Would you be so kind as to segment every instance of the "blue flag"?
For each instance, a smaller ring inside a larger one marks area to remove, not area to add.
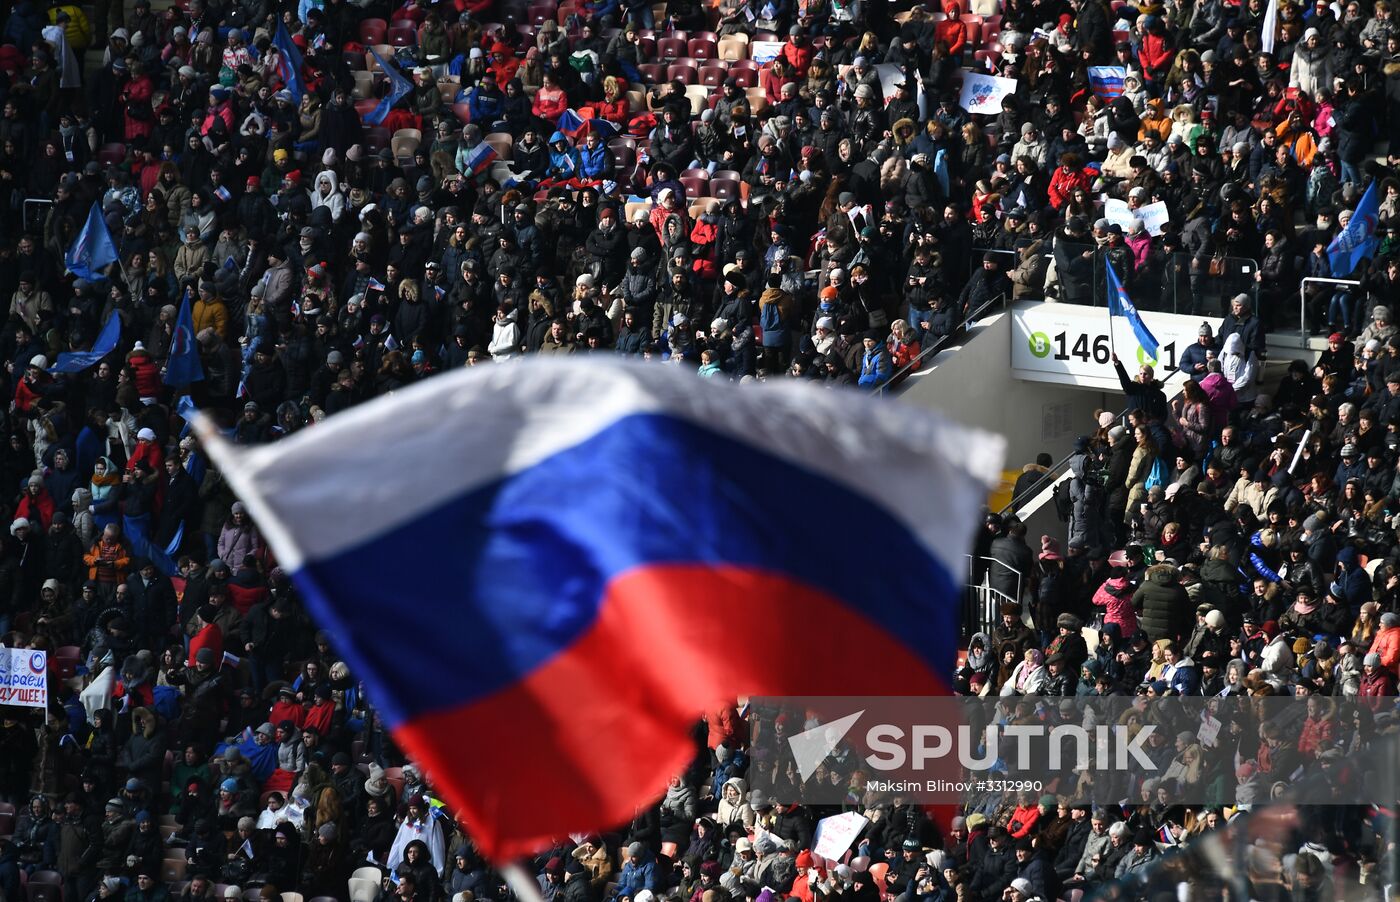
[[[1149,330],[1121,283],[1110,263],[1106,263],[1106,271],[1108,302],[1110,316],[1121,316],[1128,320],[1141,348],[1148,357],[1155,360],[1158,354],[1158,342]]]
[[[370,52],[389,78],[391,85],[389,93],[382,99],[377,107],[364,116],[363,120],[365,124],[378,125],[382,123],[397,101],[414,90],[412,81],[402,74],[394,65],[383,58],[376,52],[372,50]]]
[[[104,279],[103,269],[117,261],[116,250],[99,203],[94,202],[86,222],[64,257],[67,270],[79,277],[90,280]]]
[[[189,290],[187,289],[183,297],[172,334],[170,350],[162,382],[168,385],[184,385],[203,380],[204,376],[193,329]]]
[[[300,51],[293,43],[285,25],[279,21],[272,43],[278,48],[280,61],[279,74],[286,88],[292,95],[295,102],[300,104],[304,91],[301,75],[303,61]]]
[[[1327,250],[1333,275],[1340,278],[1351,274],[1363,259],[1373,256],[1377,245],[1376,231],[1378,218],[1377,180],[1373,179],[1356,208],[1346,227],[1336,235]]]
[[[83,352],[65,352],[58,355],[55,363],[48,372],[55,374],[74,373],[81,372],[96,364],[115,349],[120,339],[121,331],[121,317],[113,312],[90,350]]]

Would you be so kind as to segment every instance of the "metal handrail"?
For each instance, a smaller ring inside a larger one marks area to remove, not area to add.
[[[1071,459],[1077,452],[1071,451],[1046,470],[1027,491],[1024,496],[1025,501],[1034,498],[1042,492],[1046,486],[1056,483]],[[996,512],[1000,515],[1005,515],[1016,503],[1019,497],[1013,492],[1012,497],[1003,508]],[[1121,423],[1125,421],[1132,408],[1126,408],[1114,416]],[[1182,394],[1183,387],[1179,389],[1167,398],[1168,407]]]
[[[913,372],[917,372],[923,361],[939,351],[956,336],[961,334],[991,306],[1005,301],[1006,295],[1002,293],[986,301],[966,317],[952,333],[938,338],[930,345],[922,349],[916,357],[893,374],[887,382],[876,388],[873,395],[881,396],[901,383]]]
[[[1359,286],[1363,283],[1359,280],[1341,279],[1326,277],[1304,277],[1300,282],[1299,296],[1300,300],[1300,340],[1306,345],[1308,334],[1306,289],[1309,283],[1320,284],[1331,284],[1355,286]]]
[[[1025,495],[1031,499],[1041,492],[1046,484],[1055,482],[1073,457],[1079,452],[1073,450],[1050,466],[1029,489]],[[998,515],[1005,515],[1014,505],[1018,499],[1013,490],[1013,495],[1004,507],[997,511]],[[1126,408],[1115,415],[1115,420],[1124,421],[1133,408]]]
[[[977,557],[984,562],[993,563],[1002,568],[1015,574],[1017,578],[1017,591],[1015,600],[1019,603],[1021,599],[1025,574],[1018,569],[997,558],[986,555],[981,555]],[[986,572],[989,578],[990,570],[990,566]]]

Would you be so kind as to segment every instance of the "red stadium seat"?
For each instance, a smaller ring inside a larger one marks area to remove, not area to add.
[[[385,44],[388,30],[388,24],[383,18],[368,18],[361,21],[358,30],[359,43],[366,45]]]

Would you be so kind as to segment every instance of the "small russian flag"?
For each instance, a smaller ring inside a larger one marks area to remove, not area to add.
[[[1087,72],[1091,87],[1095,95],[1102,100],[1111,100],[1122,95],[1127,71],[1125,67],[1113,66],[1088,67]]]
[[[368,290],[376,290],[381,292],[385,291],[385,285],[375,277],[370,277],[367,284]]]
[[[484,141],[482,141],[469,151],[467,159],[467,167],[471,175],[478,175],[488,172],[497,155],[493,147]]]
[[[220,200],[226,202],[231,198],[231,193],[226,186],[220,185],[214,192],[215,196]]]
[[[575,139],[584,127],[585,121],[574,109],[568,108],[560,115],[556,122],[558,130]]]

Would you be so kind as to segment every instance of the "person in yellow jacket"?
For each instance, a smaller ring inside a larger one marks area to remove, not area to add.
[[[81,7],[75,4],[58,4],[49,9],[47,16],[50,24],[62,24],[68,44],[78,54],[85,52],[92,43],[92,30],[90,21]],[[66,20],[62,19],[61,14],[66,14]]]
[[[206,280],[199,283],[198,296],[192,307],[191,314],[193,330],[196,335],[206,328],[211,328],[222,338],[226,338],[228,333],[228,309],[222,300],[217,296],[213,283]]]

